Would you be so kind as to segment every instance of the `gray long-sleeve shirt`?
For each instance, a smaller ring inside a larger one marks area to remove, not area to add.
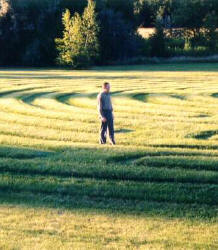
[[[104,110],[109,111],[113,111],[113,107],[112,105],[110,93],[104,92],[104,91],[99,93],[97,98],[98,102],[98,110],[101,117],[104,117],[103,112]]]

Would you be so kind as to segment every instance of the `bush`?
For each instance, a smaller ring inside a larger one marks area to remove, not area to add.
[[[186,40],[182,39],[177,38],[179,39],[168,38],[166,41],[166,45],[168,49],[184,49],[185,45],[185,41]]]
[[[199,35],[197,36],[195,36],[189,39],[189,43],[191,47],[192,48],[201,47],[205,47],[206,45],[206,40],[203,34],[204,33],[199,33]]]
[[[74,69],[86,69],[92,65],[92,63],[88,54],[86,53],[88,52],[79,52],[81,53],[73,54],[71,57],[71,62],[73,66]]]
[[[169,52],[170,56],[185,56],[198,57],[202,57],[214,55],[214,52],[213,52],[209,49],[207,47],[199,46],[200,47],[191,48],[191,47],[183,49],[178,48],[174,49],[169,49]],[[218,51],[217,52],[218,54]]]

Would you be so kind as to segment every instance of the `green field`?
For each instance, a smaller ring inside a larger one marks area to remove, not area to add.
[[[218,64],[170,64],[158,65],[96,68],[92,70],[80,71],[41,69],[0,69],[0,249],[218,249],[218,108]],[[96,104],[96,97],[104,80],[112,83],[112,97],[115,113],[116,146],[98,145],[99,122]]]

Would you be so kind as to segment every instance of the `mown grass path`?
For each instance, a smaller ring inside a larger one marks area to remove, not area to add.
[[[0,69],[0,249],[50,249],[132,249],[218,249],[218,226],[217,221],[218,197],[218,64],[179,64],[177,65],[164,65],[100,68],[84,71],[15,69],[17,70]],[[116,147],[98,145],[99,122],[96,106],[96,97],[103,81],[110,81],[112,85],[112,95],[115,113]]]

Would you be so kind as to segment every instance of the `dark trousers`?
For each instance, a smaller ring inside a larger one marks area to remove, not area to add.
[[[101,144],[105,144],[106,143],[107,131],[108,128],[110,140],[113,141],[114,141],[114,123],[113,118],[112,111],[108,110],[104,110],[103,113],[104,117],[108,120],[105,122],[101,122],[100,137],[100,142]]]

